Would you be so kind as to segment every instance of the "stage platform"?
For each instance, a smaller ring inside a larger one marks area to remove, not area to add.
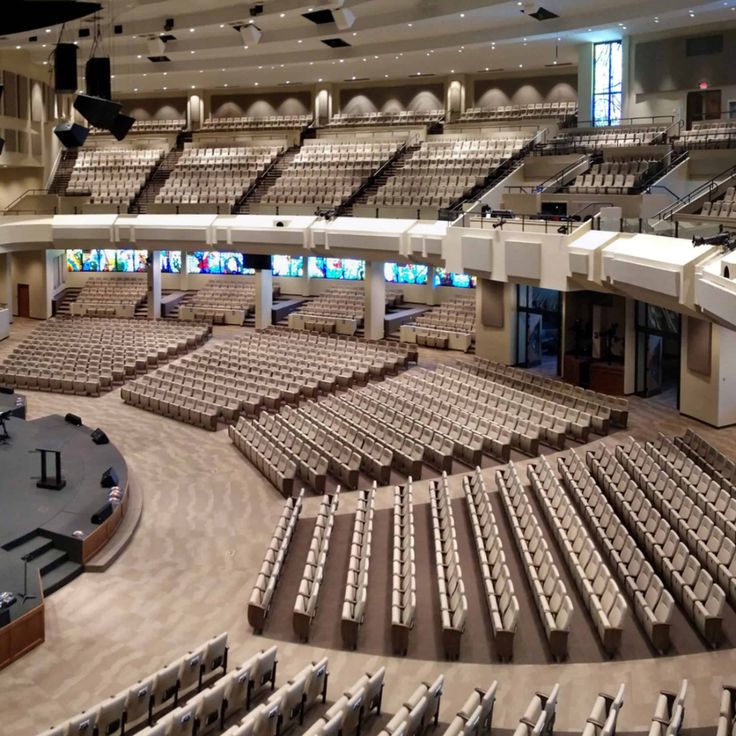
[[[16,418],[25,419],[26,413],[26,397],[21,394],[0,392],[0,413],[7,411],[11,411]]]

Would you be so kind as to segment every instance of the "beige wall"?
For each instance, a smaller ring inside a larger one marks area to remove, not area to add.
[[[510,105],[519,105],[543,102],[573,101],[577,100],[577,91],[578,77],[574,74],[563,74],[565,75],[541,76],[529,78],[483,79],[475,80],[472,84],[473,92],[469,97],[468,107],[492,107]]]
[[[43,177],[43,170],[38,168],[14,168],[4,169],[0,167],[0,209],[4,209],[25,192],[32,189],[42,189],[45,185],[45,181]]]
[[[215,117],[226,116],[244,116],[265,117],[279,115],[302,115],[311,114],[312,108],[312,95],[310,91],[295,91],[293,92],[276,92],[257,94],[216,94],[211,96],[210,103],[211,115]]]
[[[159,120],[186,119],[187,97],[181,97],[143,98],[137,98],[121,99],[124,113],[133,117],[137,120]]]
[[[47,319],[50,315],[50,301],[47,286],[47,277],[46,273],[47,257],[47,251],[31,251],[29,252],[14,252],[12,258],[12,286],[14,302],[16,301],[18,284],[28,284],[30,295],[30,317],[37,319]],[[14,313],[17,316],[17,304],[14,303]]]
[[[357,114],[375,112],[425,111],[444,108],[444,85],[440,83],[423,83],[414,85],[410,84],[361,88],[345,88],[339,91],[339,101],[337,109],[343,114]]]

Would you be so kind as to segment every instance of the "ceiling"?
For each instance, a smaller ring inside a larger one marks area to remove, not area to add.
[[[341,83],[404,79],[410,76],[487,73],[491,75],[526,74],[531,70],[575,69],[579,43],[682,29],[692,32],[698,25],[736,22],[736,0],[701,3],[679,0],[543,0],[542,5],[560,17],[541,22],[529,16],[540,4],[523,0],[335,0],[262,0],[263,12],[252,18],[249,11],[256,3],[227,0],[100,0],[103,6],[101,14],[67,24],[62,35],[60,25],[2,38],[0,48],[16,48],[29,53],[34,62],[49,65],[54,44],[59,40],[78,42],[80,67],[91,54],[94,43],[97,55],[111,56],[114,94],[167,92],[197,89],[280,87],[327,82]],[[309,11],[341,8],[351,11],[356,18],[350,29],[340,30],[333,21],[319,26],[302,16]],[[166,18],[174,20],[165,52],[170,61],[156,63],[149,60],[149,40],[164,33]],[[235,26],[253,23],[262,33],[259,43],[246,42]],[[341,37],[350,46],[330,49],[322,40]],[[80,37],[80,28],[90,36]]]

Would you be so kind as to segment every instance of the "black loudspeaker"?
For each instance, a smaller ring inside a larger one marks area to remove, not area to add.
[[[122,104],[101,98],[82,94],[84,95],[78,95],[74,102],[74,108],[83,115],[90,124],[99,128],[110,129],[113,124],[116,117],[120,112],[122,108]]]
[[[1,155],[4,149],[5,143],[5,139],[0,137],[0,155]]]
[[[101,486],[104,488],[111,488],[118,485],[119,481],[117,474],[114,469],[110,466],[103,474],[101,478]]]
[[[0,394],[14,394],[14,387],[8,386],[0,386]]]
[[[73,44],[58,44],[55,49],[54,54],[54,58],[55,88],[57,92],[77,92],[77,46]]]
[[[89,129],[71,122],[65,122],[58,125],[54,128],[54,133],[61,142],[67,148],[77,148],[83,145],[89,133]]]
[[[82,426],[82,419],[78,416],[68,412],[65,416],[65,421],[75,426]]]
[[[101,429],[97,428],[90,435],[94,443],[98,445],[108,444],[109,440],[107,436]]]
[[[117,115],[110,129],[110,131],[115,138],[120,141],[124,139],[135,122],[135,119],[122,113]]]
[[[111,69],[109,57],[99,57],[97,58],[90,58],[87,62],[85,68],[86,93],[89,95],[110,100],[112,99],[111,86]]]
[[[102,523],[111,516],[113,510],[112,505],[108,502],[101,507],[92,515],[90,520],[92,524],[98,525]]]

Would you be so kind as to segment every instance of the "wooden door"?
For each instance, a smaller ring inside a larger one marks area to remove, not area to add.
[[[19,284],[17,286],[17,311],[19,317],[23,317],[30,318],[30,290],[28,284]]]
[[[688,130],[692,127],[692,123],[697,121],[719,119],[721,115],[722,94],[721,90],[703,90],[688,93],[687,100],[686,121]]]

